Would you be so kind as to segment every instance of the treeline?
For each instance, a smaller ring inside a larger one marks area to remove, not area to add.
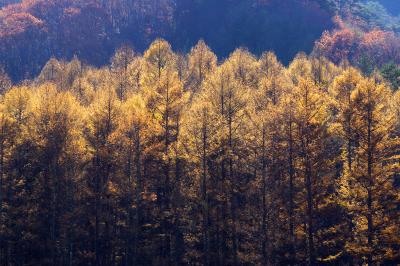
[[[345,58],[368,74],[376,68],[399,72],[400,59],[398,49],[400,24],[399,19],[389,14],[384,7],[375,1],[352,0],[229,0],[131,0],[8,0],[6,6],[0,10],[0,62],[14,82],[37,76],[48,60],[52,57],[69,61],[76,54],[81,61],[100,67],[106,65],[116,49],[124,43],[132,44],[137,51],[143,52],[156,37],[163,37],[169,41],[175,50],[185,53],[200,39],[205,39],[208,44],[219,57],[227,57],[237,47],[245,46],[258,56],[267,50],[273,50],[281,61],[286,65],[292,60],[299,51],[318,51],[336,64]],[[338,17],[336,27],[332,20],[336,13]],[[400,5],[392,3],[389,9]]]
[[[200,39],[205,39],[219,57],[227,57],[236,47],[245,46],[257,55],[266,50],[274,50],[280,59],[286,63],[293,59],[298,51],[311,51],[315,41],[320,37],[323,31],[331,29],[333,25],[331,18],[335,14],[329,7],[328,0],[217,0],[48,0],[23,0],[16,4],[6,6],[0,10],[0,61],[14,82],[35,77],[52,56],[69,61],[76,55],[83,61],[96,66],[106,65],[116,49],[124,43],[129,43],[142,53],[156,37],[162,37],[170,41],[174,49],[186,53]]]
[[[200,42],[186,55],[174,53],[166,41],[158,39],[141,56],[127,46],[120,47],[108,67],[97,69],[83,64],[75,57],[70,63],[50,59],[36,80],[6,89],[0,101],[0,265],[11,265],[361,265],[397,265],[400,261],[399,193],[400,147],[400,92],[395,90],[376,72],[367,77],[344,62],[338,66],[321,57],[309,57],[300,53],[286,69],[270,51],[257,58],[244,49],[238,49],[221,63],[204,42]]]

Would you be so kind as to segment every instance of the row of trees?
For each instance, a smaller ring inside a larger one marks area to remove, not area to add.
[[[237,47],[243,45],[258,54],[265,50],[274,50],[282,61],[287,63],[300,51],[311,51],[315,41],[320,37],[323,31],[334,27],[331,18],[335,13],[326,6],[327,0],[288,0],[284,2],[277,0],[262,1],[258,0],[183,0],[21,0],[17,4],[5,6],[0,12],[0,61],[14,82],[18,82],[24,79],[36,77],[51,56],[71,60],[75,54],[82,60],[92,65],[101,66],[107,64],[114,51],[124,43],[131,43],[138,51],[143,52],[156,37],[162,37],[168,39],[176,50],[187,52],[200,38],[204,38],[219,56],[226,57]],[[288,35],[292,41],[287,43]]]
[[[270,51],[257,58],[243,49],[238,49],[221,64],[204,42],[199,42],[188,55],[175,54],[168,43],[161,39],[154,41],[142,57],[126,45],[116,52],[109,67],[97,69],[84,65],[76,58],[70,62],[50,60],[35,81],[11,88],[0,99],[0,265],[254,265],[393,264],[399,263],[400,238],[399,215],[400,93],[392,91],[385,80],[377,74],[367,77],[345,63],[338,67],[325,59],[300,54],[286,69]]]

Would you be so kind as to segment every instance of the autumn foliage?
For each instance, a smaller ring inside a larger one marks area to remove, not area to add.
[[[385,64],[391,62],[396,64],[400,64],[400,39],[394,32],[381,30],[382,29],[374,29],[367,31],[352,27],[337,18],[338,29],[333,31],[324,33],[320,40],[317,41],[314,50],[317,54],[321,54],[336,63],[338,63],[349,60],[354,64],[359,66],[364,70],[370,73],[376,67],[380,68]]]
[[[0,99],[0,265],[323,265],[397,265],[400,261],[399,203],[400,96],[378,72],[368,77],[347,64],[336,65],[324,57],[300,54],[285,68],[273,53],[268,51],[258,57],[243,49],[236,49],[225,61],[219,61],[211,49],[202,40],[187,54],[175,53],[168,42],[157,38],[141,56],[126,44],[117,50],[108,66],[101,68],[89,66],[75,57],[71,61],[49,60],[35,79],[13,87],[5,72],[0,69],[0,84],[2,92]],[[380,32],[364,34],[363,45],[374,49],[385,34]]]
[[[18,3],[6,6],[0,10],[0,62],[15,82],[36,76],[51,57],[69,61],[76,55],[83,61],[93,65],[100,66],[107,64],[115,49],[126,43],[133,45],[137,50],[143,52],[155,37],[163,37],[169,40],[175,49],[185,52],[200,39],[205,39],[220,57],[227,57],[236,47],[245,46],[257,53],[272,49],[287,63],[300,50],[311,51],[314,42],[324,30],[332,28],[331,13],[320,3],[326,0],[301,1],[297,0],[280,1],[276,0],[265,1],[253,0],[220,0],[216,2],[212,0],[140,0],[136,1],[128,0],[23,0]],[[280,31],[275,30],[277,25],[286,26]],[[287,35],[291,36],[291,41],[287,42]]]

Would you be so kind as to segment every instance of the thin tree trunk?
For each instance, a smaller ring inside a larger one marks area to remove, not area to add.
[[[368,159],[368,164],[367,168],[369,185],[367,190],[368,192],[367,198],[368,212],[367,216],[368,224],[368,245],[369,249],[368,258],[368,265],[372,265],[373,259],[373,254],[372,256],[373,248],[373,237],[374,233],[373,224],[373,212],[372,205],[373,197],[372,190],[374,185],[372,169],[373,165],[373,159],[372,142],[371,137],[372,139],[372,113],[371,108],[369,103],[368,106],[368,129],[367,127],[368,133],[367,145]],[[370,95],[368,95],[369,100]]]
[[[134,260],[133,258],[134,265],[140,265],[139,258],[139,241],[141,238],[140,231],[141,233],[142,210],[142,195],[143,191],[142,174],[141,169],[142,165],[141,163],[142,157],[142,153],[141,134],[140,129],[138,129],[136,139],[136,148],[135,146],[136,152],[135,158],[136,178],[136,192],[135,190],[136,198],[136,202],[137,208],[135,214],[134,237],[133,246]]]
[[[267,182],[266,177],[267,179],[266,168],[267,164],[266,159],[266,134],[265,125],[263,125],[262,136],[262,205],[263,207],[262,212],[262,249],[263,265],[268,265],[267,238],[268,240],[267,223],[267,189]]]
[[[292,266],[295,263],[296,259],[295,243],[294,234],[294,169],[293,146],[292,123],[290,119],[289,124],[289,136],[288,140],[289,152],[289,162],[288,160],[289,168],[289,224],[290,244],[290,262]]]
[[[315,265],[315,255],[314,246],[313,225],[313,199],[312,192],[313,194],[312,187],[312,175],[311,168],[309,160],[309,158],[306,158],[306,172],[305,176],[307,199],[307,235],[308,239],[309,265]]]
[[[207,192],[207,140],[207,125],[206,116],[206,112],[204,109],[203,114],[203,119],[202,138],[203,136],[202,145],[203,143],[202,152],[202,191],[203,213],[203,265],[208,266],[209,264],[209,227],[208,229],[209,221],[209,212]]]
[[[182,261],[184,249],[183,244],[183,235],[180,228],[180,223],[181,219],[180,215],[181,199],[182,201],[181,192],[181,179],[182,163],[177,145],[179,137],[179,131],[180,127],[179,120],[179,114],[176,122],[176,126],[177,132],[176,131],[175,149],[176,153],[175,154],[175,182],[173,197],[172,201],[173,205],[174,223],[173,222],[174,241],[174,245],[173,252],[174,254],[173,259],[174,257],[173,265],[182,265]]]
[[[95,162],[96,171],[95,190],[95,241],[94,245],[95,251],[95,265],[98,266],[100,265],[99,250],[99,233],[100,227],[99,229],[100,219],[99,215],[100,209],[99,211],[100,199],[100,177],[98,173],[99,169],[99,162],[98,155],[96,155]],[[98,152],[97,150],[96,153]]]
[[[170,190],[171,192],[170,183],[170,179],[171,159],[169,154],[170,146],[170,124],[169,126],[170,120],[169,106],[170,102],[169,88],[167,84],[166,99],[165,123],[165,151],[165,156],[167,161],[165,165],[165,169],[164,171],[165,175],[164,202],[164,211],[169,213],[171,211],[170,206]],[[164,226],[163,225],[164,241],[164,245],[163,249],[164,249],[163,256],[166,261],[167,266],[172,264],[171,257],[171,224],[170,217],[165,217],[163,222]],[[159,71],[162,71],[160,66]],[[161,72],[159,73],[161,76]]]

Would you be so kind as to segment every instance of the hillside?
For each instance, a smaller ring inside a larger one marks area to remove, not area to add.
[[[259,266],[400,265],[400,55],[399,18],[386,2],[342,0],[25,0],[21,3],[7,5],[0,13],[0,266],[202,266]]]
[[[389,31],[400,31],[400,20],[395,16],[400,4],[389,0],[374,1],[354,0],[288,0],[284,1],[276,0],[144,0],[137,1],[127,0],[20,0],[5,0],[0,4],[5,6],[0,12],[0,62],[14,81],[31,78],[38,74],[46,62],[52,57],[69,60],[75,55],[88,64],[99,66],[108,63],[110,57],[118,47],[125,43],[131,45],[136,51],[141,52],[157,37],[162,37],[171,43],[174,51],[186,53],[199,39],[203,39],[214,50],[220,59],[225,58],[237,47],[246,47],[252,52],[258,55],[264,50],[273,50],[284,64],[288,64],[300,50],[308,53],[313,50],[314,42],[318,40],[324,31],[330,31],[339,27],[333,23],[333,18],[337,13],[349,24],[367,31],[376,27]]]
[[[396,91],[378,75],[365,76],[357,69],[344,65],[336,65],[322,57],[299,55],[285,68],[270,51],[258,58],[244,49],[236,49],[224,62],[218,62],[215,54],[201,41],[187,55],[175,54],[167,41],[156,39],[141,56],[136,54],[127,46],[120,48],[105,68],[86,67],[77,57],[68,63],[51,58],[35,81],[8,89],[0,98],[1,157],[0,164],[0,261],[7,265],[69,266],[73,265],[114,266],[216,265],[225,266],[270,265],[398,265],[400,261],[399,195],[400,191],[400,90]]]
[[[163,37],[173,44],[174,50],[185,52],[200,39],[204,39],[216,52],[219,57],[225,57],[237,47],[244,46],[257,54],[265,50],[274,50],[282,61],[288,63],[298,51],[311,52],[315,40],[319,38],[322,32],[333,27],[331,19],[333,13],[323,1],[317,0],[313,1],[293,0],[283,1],[273,0],[269,1],[251,0],[205,0],[201,1],[175,0],[151,0],[135,1],[123,0],[113,1],[81,0],[25,0],[20,4],[8,6],[0,12],[0,60],[5,66],[14,81],[37,74],[52,55],[58,58],[71,59],[74,55],[91,64],[100,65],[107,63],[114,50],[124,43],[129,43],[140,53],[157,37]]]

